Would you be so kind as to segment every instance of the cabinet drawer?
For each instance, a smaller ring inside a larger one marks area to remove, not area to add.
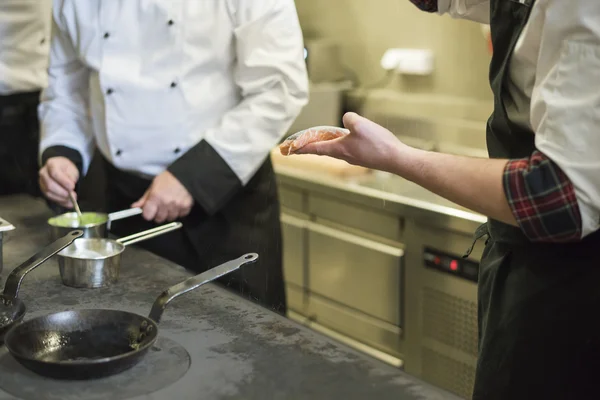
[[[306,230],[308,221],[297,218],[289,215],[283,214],[281,217],[283,241],[283,260],[284,278],[286,282],[295,284],[300,287],[305,287],[306,264],[307,230]]]
[[[358,205],[341,202],[337,199],[331,199],[324,196],[315,195],[311,193],[308,199],[308,210],[311,215],[315,216],[317,220],[323,219],[352,229],[361,231],[375,235],[393,241],[402,241],[402,221],[398,216],[384,212]]]
[[[280,203],[283,207],[299,212],[305,212],[305,202],[304,198],[305,196],[302,190],[291,187],[283,184],[278,184],[278,191]]]
[[[308,282],[309,290],[331,300],[397,326],[401,326],[402,319],[403,249],[368,239],[316,223],[308,223]]]

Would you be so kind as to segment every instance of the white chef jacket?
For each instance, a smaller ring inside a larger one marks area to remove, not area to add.
[[[17,93],[39,91],[47,85],[47,71],[50,36],[51,6],[53,0],[0,0],[0,95],[6,95]]]
[[[252,177],[307,102],[308,81],[303,54],[303,38],[293,0],[54,0],[48,88],[43,93],[39,113],[42,124],[41,153],[51,146],[66,146],[76,150],[83,156],[84,172],[90,164],[94,142],[105,157],[117,168],[150,178],[162,172],[179,157],[202,140],[208,142],[244,184]]]
[[[513,53],[509,71],[511,98],[526,98],[518,112],[526,116],[535,135],[535,147],[559,166],[569,178],[575,189],[582,220],[582,236],[588,235],[600,228],[600,0],[537,0],[532,8],[529,20],[520,37]],[[438,13],[447,13],[454,17],[470,19],[478,22],[489,23],[489,0],[438,0]]]

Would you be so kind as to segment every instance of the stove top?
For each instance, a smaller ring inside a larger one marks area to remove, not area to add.
[[[117,375],[93,380],[72,381],[56,380],[40,376],[28,370],[17,362],[3,346],[0,350],[0,389],[23,400],[74,400],[83,398],[91,400],[122,400],[150,394],[171,385],[183,377],[191,366],[191,358],[186,349],[171,339],[159,337],[155,344],[141,361],[134,367]]]

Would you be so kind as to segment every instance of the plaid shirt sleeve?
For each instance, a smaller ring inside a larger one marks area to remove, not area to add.
[[[409,0],[416,6],[423,11],[430,12],[437,12],[438,10],[438,0]]]
[[[579,241],[582,236],[582,221],[574,187],[564,172],[551,160],[539,151],[535,151],[530,158],[510,160],[505,167],[503,178],[503,182],[505,193],[513,214],[523,232],[532,242],[566,242]]]

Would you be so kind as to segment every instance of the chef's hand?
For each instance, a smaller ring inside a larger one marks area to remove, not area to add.
[[[179,182],[175,176],[168,171],[165,171],[155,177],[151,185],[142,198],[131,206],[143,208],[143,218],[149,221],[153,220],[158,223],[166,221],[172,221],[185,216],[189,214],[193,205],[193,198],[183,185]]]
[[[79,178],[79,172],[75,164],[65,157],[53,157],[48,159],[43,167],[39,170],[39,183],[42,193],[50,200],[66,208],[72,208],[73,206],[69,198],[69,192],[73,192],[75,199],[77,198],[75,191],[75,186]]]
[[[403,150],[407,148],[394,134],[385,128],[355,113],[346,113],[343,118],[344,126],[351,131],[349,135],[336,139],[308,144],[297,151],[296,154],[312,154],[328,156],[346,161],[351,164],[358,165],[372,169],[392,172]]]

